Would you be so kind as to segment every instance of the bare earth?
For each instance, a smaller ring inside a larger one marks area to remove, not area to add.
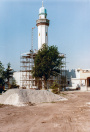
[[[90,92],[65,92],[61,94],[64,97],[69,99],[66,101],[62,101],[55,103],[54,102],[50,103],[44,103],[32,106],[28,105],[30,106],[17,107],[6,105],[0,105],[0,132],[90,132]]]

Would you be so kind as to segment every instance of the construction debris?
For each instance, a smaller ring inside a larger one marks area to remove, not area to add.
[[[17,106],[24,106],[30,104],[28,103],[33,104],[37,104],[47,102],[45,103],[49,102],[53,102],[67,100],[67,99],[60,96],[52,93],[52,92],[45,90],[38,90],[22,89],[13,89],[9,90],[1,95],[0,96],[0,104],[5,104]]]

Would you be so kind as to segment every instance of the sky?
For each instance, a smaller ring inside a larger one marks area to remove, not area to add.
[[[74,69],[78,68],[85,69],[90,69],[90,0],[44,0],[44,6],[47,10],[47,19],[51,20],[50,21],[50,24],[48,30],[48,44],[49,46],[53,45],[57,46],[60,53],[62,53],[66,54],[66,62],[67,69]],[[16,71],[20,71],[20,54],[28,52],[31,48],[31,33],[32,27],[35,27],[33,35],[34,40],[33,41],[33,49],[38,49],[38,34],[37,36],[38,30],[36,24],[36,20],[38,19],[39,9],[42,5],[42,0],[0,0],[0,60],[6,69],[8,62],[12,63],[11,64],[11,67]]]

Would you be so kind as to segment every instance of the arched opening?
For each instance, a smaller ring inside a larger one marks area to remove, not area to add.
[[[87,80],[87,86],[90,87],[90,77],[88,77]]]

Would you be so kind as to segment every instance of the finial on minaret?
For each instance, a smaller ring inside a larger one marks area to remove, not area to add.
[[[42,8],[43,6],[43,0],[42,2]]]

